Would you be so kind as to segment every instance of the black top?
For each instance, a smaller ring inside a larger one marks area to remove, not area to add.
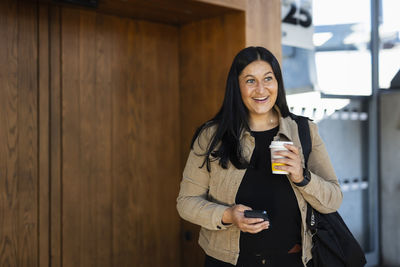
[[[258,210],[266,210],[270,220],[270,224],[269,228],[256,234],[241,232],[240,239],[240,254],[268,253],[286,253],[297,244],[301,244],[301,217],[296,197],[286,175],[282,175],[272,174],[271,165],[271,161],[269,145],[278,131],[278,127],[270,130],[250,133],[255,137],[255,148],[252,155],[249,168],[247,169],[239,188],[236,197],[236,203],[245,205]]]

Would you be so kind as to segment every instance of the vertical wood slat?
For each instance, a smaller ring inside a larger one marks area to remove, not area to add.
[[[18,204],[17,232],[18,237],[17,242],[20,255],[18,262],[18,266],[35,266],[37,262],[37,181],[38,178],[37,167],[38,160],[37,157],[37,96],[37,23],[36,19],[37,13],[36,3],[23,4],[19,3],[18,14],[18,57],[17,62],[18,66],[17,73],[18,103],[17,114],[18,112],[18,150],[17,193],[18,193],[16,201]]]
[[[49,185],[50,173],[49,142],[50,138],[49,131],[49,104],[49,45],[49,7],[41,3],[38,8],[38,66],[38,111],[39,115],[38,120],[39,146],[38,145],[39,153],[39,183],[38,190],[39,194],[38,199],[38,207],[39,211],[38,216],[38,266],[43,267],[49,266],[50,232],[50,196]]]
[[[50,16],[49,20],[50,28],[50,71],[49,75],[50,79],[50,265],[54,267],[62,267],[62,231],[61,233],[62,225],[62,186],[61,181],[62,155],[61,138],[62,134],[61,123],[61,68],[60,55],[61,45],[60,41],[61,35],[60,36],[61,21],[60,8],[57,6],[50,6]]]
[[[12,266],[17,265],[17,242],[15,234],[15,230],[16,219],[13,210],[18,208],[16,201],[18,196],[16,183],[18,178],[17,169],[18,154],[17,152],[19,128],[17,127],[18,121],[18,91],[16,75],[18,66],[17,61],[18,51],[15,45],[17,43],[18,13],[18,7],[17,2],[4,1],[0,3],[0,35],[2,40],[6,40],[0,43],[0,71],[5,76],[0,76],[1,89],[0,94],[0,150],[4,153],[0,153],[0,170],[1,182],[0,187],[2,198],[0,202],[0,247],[4,248],[0,253],[0,265],[10,264]]]
[[[91,212],[84,207],[90,199],[88,194],[86,198],[82,197],[87,194],[82,187],[86,181],[83,180],[88,178],[84,176],[91,167],[90,165],[80,171],[80,162],[87,157],[87,145],[82,143],[81,133],[82,121],[81,116],[86,114],[81,114],[81,92],[85,88],[81,88],[80,79],[86,79],[87,71],[80,69],[81,61],[86,59],[86,55],[81,53],[80,44],[80,12],[63,8],[61,11],[62,22],[61,37],[62,42],[61,45],[62,77],[62,93],[63,97],[60,105],[62,108],[62,138],[61,143],[62,149],[63,168],[61,172],[62,188],[62,211],[63,223],[61,231],[64,238],[61,240],[62,244],[62,256],[63,254],[62,266],[81,266],[82,258],[87,251],[89,244],[81,242],[83,233],[82,224],[88,223],[83,217],[82,210]]]
[[[111,98],[110,81],[106,81],[110,70],[110,62],[104,59],[110,52],[108,45],[111,39],[104,38],[97,27],[108,25],[108,21],[103,22],[103,16],[96,16],[96,13],[63,9],[62,14],[63,19],[62,46],[63,78],[62,82],[63,94],[63,137],[62,141],[64,169],[62,174],[63,180],[63,215],[65,219],[63,225],[63,236],[69,237],[63,239],[63,266],[111,266],[111,235],[112,231],[111,196]]]
[[[35,3],[24,3],[20,1],[0,1],[0,8],[0,66],[0,184],[0,245],[1,249],[0,256],[0,266],[37,266],[38,232],[37,226],[38,205],[38,165],[37,100],[37,26],[36,22],[37,12],[37,7]]]
[[[113,229],[112,202],[113,197],[112,180],[112,151],[112,85],[111,72],[113,68],[111,64],[111,52],[112,47],[109,40],[111,34],[114,30],[112,21],[103,16],[96,16],[95,25],[95,41],[94,45],[95,57],[95,76],[93,79],[95,91],[95,101],[96,123],[93,127],[98,134],[97,139],[96,154],[100,155],[96,163],[95,168],[99,171],[95,177],[98,182],[96,184],[96,191],[101,193],[96,193],[94,197],[97,207],[95,217],[100,223],[96,228],[94,233],[101,240],[97,244],[94,253],[97,260],[97,266],[113,266]]]

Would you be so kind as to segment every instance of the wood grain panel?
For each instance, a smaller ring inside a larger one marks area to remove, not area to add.
[[[62,261],[64,266],[179,266],[179,220],[175,207],[175,202],[179,180],[179,123],[177,119],[179,115],[178,48],[178,30],[174,27],[137,21],[85,11],[63,8],[62,17],[62,207]]]
[[[39,229],[38,262],[38,266],[43,267],[49,266],[50,236],[50,164],[50,156],[49,152],[50,138],[50,129],[49,125],[50,107],[49,96],[50,98],[49,69],[49,7],[46,5],[39,5],[38,14],[38,69],[39,67],[38,76],[38,115],[39,151],[39,200],[38,225]]]
[[[179,266],[179,221],[175,207],[175,202],[179,180],[179,164],[175,157],[179,157],[179,117],[178,77],[177,28],[141,22],[129,21],[125,28],[125,40],[121,40],[120,53],[113,56],[123,66],[117,67],[120,71],[118,80],[125,83],[120,86],[114,98],[114,123],[113,139],[116,149],[124,152],[116,154],[113,169],[115,177],[131,177],[114,184],[115,203],[113,208],[120,227],[114,227],[114,241],[115,251],[119,256],[114,258],[114,266],[124,265],[123,258],[129,258],[133,266]],[[124,214],[129,215],[129,220],[123,220]]]
[[[61,70],[60,58],[61,40],[61,23],[60,8],[53,5],[50,9],[49,23],[50,25],[49,34],[50,58],[49,62],[50,98],[50,156],[50,238],[50,266],[60,267],[61,265],[62,249],[61,248],[62,243],[61,218],[62,214],[61,177],[62,162],[61,139],[62,134],[61,131]]]
[[[37,84],[37,7],[34,3],[20,3],[20,1],[0,1],[0,8],[0,139],[0,266],[37,266],[38,262],[37,250],[38,246],[38,155]]]
[[[246,46],[262,46],[268,49],[281,61],[281,5],[280,0],[247,0],[246,19]]]
[[[180,113],[181,123],[181,167],[183,168],[189,152],[190,142],[196,128],[216,114],[222,104],[227,76],[229,69],[234,57],[245,45],[244,13],[239,12],[234,14],[226,15],[222,17],[211,19],[185,25],[181,27],[180,36],[180,78],[181,92],[180,99],[181,109]],[[204,261],[204,254],[197,243],[199,227],[182,220],[182,266],[202,266]]]

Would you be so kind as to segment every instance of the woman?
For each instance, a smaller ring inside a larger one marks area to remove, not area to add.
[[[201,226],[199,243],[206,253],[205,266],[240,266],[244,267],[265,266],[310,266],[312,240],[305,223],[307,202],[321,213],[335,212],[342,202],[342,193],[326,150],[314,123],[309,122],[312,146],[306,170],[296,122],[291,119],[285,96],[281,72],[277,59],[267,50],[261,47],[248,47],[239,52],[234,59],[228,75],[223,105],[215,117],[201,126],[194,135],[188,159],[184,171],[177,203],[178,212],[183,219]],[[273,162],[286,164],[276,168],[288,172],[288,175],[272,174],[269,146],[272,140],[292,141],[294,145],[284,145],[289,150],[276,153],[284,157]],[[244,218],[244,210],[267,210],[269,221],[257,218]]]

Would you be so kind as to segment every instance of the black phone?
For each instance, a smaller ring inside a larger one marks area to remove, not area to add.
[[[261,218],[265,220],[263,221],[269,221],[269,217],[268,216],[267,211],[263,210],[245,210],[244,212],[244,216],[247,218]]]

